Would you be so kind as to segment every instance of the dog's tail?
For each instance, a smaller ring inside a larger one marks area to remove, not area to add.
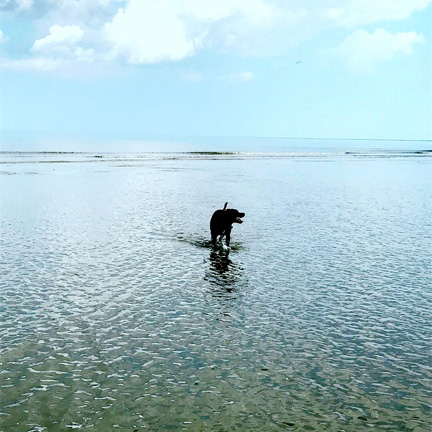
[[[228,202],[226,202],[224,206],[223,211],[225,211],[228,204]]]

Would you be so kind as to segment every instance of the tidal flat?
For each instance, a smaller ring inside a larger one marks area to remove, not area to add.
[[[354,151],[238,152],[216,151],[123,153],[119,152],[1,152],[0,157],[0,432],[88,430],[93,431],[367,431],[432,431],[432,153],[427,151]],[[226,203],[246,214],[243,224],[234,226],[230,253],[210,247],[209,221],[212,213]]]

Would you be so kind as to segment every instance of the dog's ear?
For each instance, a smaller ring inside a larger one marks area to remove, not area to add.
[[[228,204],[228,202],[226,202],[224,206],[223,211],[225,211]]]

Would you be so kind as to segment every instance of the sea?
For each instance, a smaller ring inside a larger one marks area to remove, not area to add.
[[[199,137],[191,138],[114,141],[3,140],[0,147],[0,432],[82,431],[229,431],[401,431],[424,432],[432,430],[432,141],[418,141]],[[209,221],[214,211],[225,205],[245,213],[242,224],[234,224],[230,249],[210,243]]]

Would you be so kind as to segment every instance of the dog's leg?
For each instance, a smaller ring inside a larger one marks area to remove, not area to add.
[[[227,230],[226,235],[226,244],[229,248],[230,242],[230,236],[231,230]]]
[[[224,231],[220,233],[219,241],[222,242],[222,240],[226,233],[226,231]]]

